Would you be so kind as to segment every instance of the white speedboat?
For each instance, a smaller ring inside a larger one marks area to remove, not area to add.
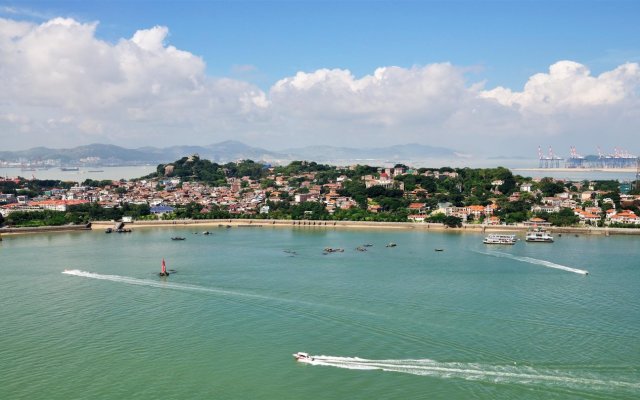
[[[293,355],[293,356],[297,361],[302,362],[311,362],[314,360],[312,356],[311,357],[308,353],[302,352],[298,352],[294,354]]]
[[[514,245],[517,242],[516,235],[512,234],[490,234],[484,238],[483,243],[488,244]]]

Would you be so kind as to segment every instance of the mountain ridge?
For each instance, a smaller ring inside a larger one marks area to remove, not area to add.
[[[251,146],[235,140],[229,140],[202,146],[190,145],[179,145],[160,148],[161,147],[146,146],[132,149],[110,144],[97,143],[69,148],[58,149],[41,146],[19,151],[0,151],[0,159],[9,162],[19,162],[24,159],[32,162],[50,159],[59,160],[63,164],[71,164],[80,163],[80,159],[99,158],[98,164],[157,163],[167,163],[197,153],[202,158],[221,163],[243,159],[251,159],[255,161],[276,162],[284,162],[296,160],[303,160],[321,162],[333,161],[380,160],[408,161],[414,159],[437,158],[458,158],[459,153],[452,149],[415,143],[394,145],[385,147],[359,148],[322,145],[289,148],[281,150],[272,150]]]

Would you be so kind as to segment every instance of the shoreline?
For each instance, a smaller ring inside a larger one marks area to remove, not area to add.
[[[497,233],[501,232],[524,233],[531,228],[527,226],[501,225],[487,225],[465,224],[459,228],[451,228],[439,223],[413,222],[392,222],[309,220],[282,220],[230,219],[215,219],[211,220],[190,220],[136,221],[124,224],[133,230],[142,229],[180,227],[197,227],[262,228],[297,228],[375,230],[411,230],[429,232],[473,233]],[[96,231],[103,231],[107,228],[113,228],[115,223],[111,221],[93,221],[90,228],[83,225],[73,225],[26,228],[0,228],[0,237],[44,233]],[[546,227],[553,234],[577,234],[603,236],[618,235],[640,235],[640,228],[578,227]]]
[[[215,220],[186,220],[164,221],[138,221],[126,224],[126,226],[133,229],[138,228],[145,229],[157,227],[211,227],[228,226],[234,228],[259,228],[274,227],[287,228],[358,229],[411,230],[441,232],[449,232],[492,233],[503,232],[524,233],[531,228],[527,226],[486,225],[464,224],[459,228],[451,228],[439,223],[413,222],[381,222],[359,221],[287,220],[226,219],[217,219]],[[547,227],[551,233],[564,233],[607,236],[612,235],[640,235],[640,228],[578,227]],[[96,221],[91,223],[94,229],[105,229],[113,226],[115,222],[107,221]]]
[[[72,232],[81,231],[90,231],[93,229],[89,226],[83,225],[63,225],[61,226],[52,226],[30,227],[24,227],[0,228],[0,238],[3,236],[24,235],[42,233]]]

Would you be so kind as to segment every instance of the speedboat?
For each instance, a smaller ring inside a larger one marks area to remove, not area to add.
[[[298,352],[294,354],[293,355],[293,356],[297,361],[302,362],[306,362],[308,363],[314,361],[314,358],[307,353],[303,352]]]

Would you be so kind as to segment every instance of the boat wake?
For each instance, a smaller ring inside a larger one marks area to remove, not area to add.
[[[640,391],[640,383],[637,383],[637,377],[628,381],[613,380],[592,374],[583,373],[579,375],[565,371],[546,369],[539,369],[527,366],[448,362],[440,362],[428,359],[396,359],[376,360],[353,357],[338,357],[322,355],[318,356],[313,355],[311,361],[305,361],[306,364],[356,370],[377,370],[440,378],[462,379],[495,383],[510,383],[536,385],[552,385],[575,389]]]
[[[270,297],[254,294],[219,289],[187,284],[151,280],[128,277],[116,275],[100,274],[75,269],[73,270],[65,270],[61,273],[74,276],[124,283],[134,285],[181,290],[204,292],[226,295],[230,295],[253,298],[260,299],[274,299]]]
[[[74,269],[61,271],[64,274],[74,276],[122,283],[132,285],[187,291],[208,293],[223,296],[250,299],[265,300],[299,306],[305,306],[315,308],[325,308],[341,310],[345,310],[344,308],[320,303],[313,303],[297,299],[268,296],[258,294],[229,290],[201,286],[182,283],[177,283],[158,280],[151,280],[115,275],[101,274]],[[350,308],[346,311],[352,312],[356,312],[369,315],[375,315],[368,312]]]
[[[590,273],[586,270],[579,269],[557,264],[549,261],[523,256],[518,256],[507,253],[497,251],[493,252],[483,252],[477,251],[477,253],[501,258],[508,258],[514,260],[547,267],[566,271],[578,274],[587,275]]]

